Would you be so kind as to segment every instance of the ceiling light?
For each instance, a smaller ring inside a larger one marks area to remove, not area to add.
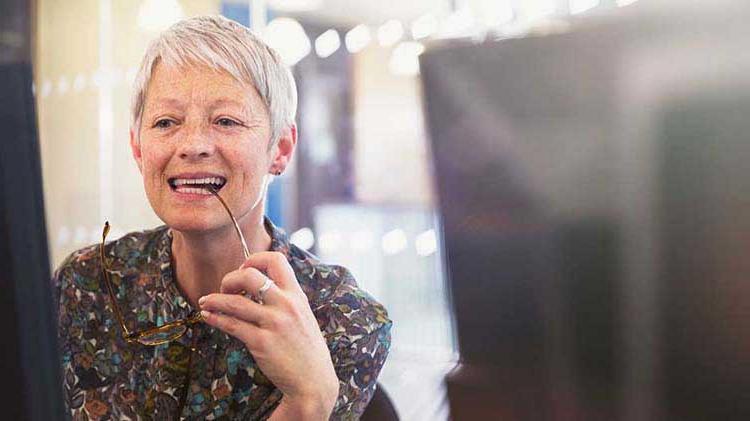
[[[432,228],[418,235],[415,240],[415,246],[417,254],[424,257],[428,256],[436,252],[437,248],[437,241],[435,232]]]
[[[41,90],[41,95],[42,97],[46,97],[51,93],[52,89],[52,84],[49,80],[45,80],[42,85]]]
[[[83,226],[77,226],[74,232],[74,236],[73,241],[74,244],[80,244],[88,241],[87,232],[86,228]]]
[[[356,53],[360,51],[370,43],[371,39],[371,34],[369,28],[363,24],[360,24],[355,27],[346,33],[345,38],[345,43],[347,50],[351,53]]]
[[[71,236],[71,233],[67,226],[62,226],[58,231],[57,240],[56,238],[56,243],[57,247],[66,245],[70,240]]]
[[[354,251],[361,252],[368,250],[372,247],[374,240],[373,235],[370,231],[364,230],[359,230],[352,233],[350,243],[351,246]]]
[[[594,8],[598,6],[601,0],[570,0],[569,4],[571,14],[578,14],[583,13]]]
[[[391,56],[389,67],[392,73],[397,75],[412,76],[419,74],[419,65],[418,56],[424,51],[424,47],[421,43],[415,42],[400,42],[395,48]]]
[[[445,20],[441,28],[440,33],[440,38],[455,38],[469,35],[476,27],[474,18],[472,12],[468,7],[464,7],[449,15]]]
[[[78,74],[75,78],[73,84],[73,88],[75,92],[79,92],[83,90],[85,88],[86,84],[86,79],[84,74]]]
[[[270,47],[276,50],[287,65],[292,66],[308,55],[311,49],[311,43],[300,23],[292,18],[281,17],[273,20],[267,25],[263,32],[263,37]]]
[[[381,46],[389,46],[394,44],[400,40],[403,36],[404,31],[403,26],[401,22],[397,20],[390,20],[378,28],[377,35],[378,41]]]
[[[291,234],[289,238],[291,243],[304,250],[308,250],[314,245],[315,241],[313,231],[309,228],[305,227],[305,228],[300,229]]]
[[[58,81],[58,93],[62,95],[63,94],[67,92],[69,88],[69,84],[68,80],[65,76],[61,76]]]
[[[315,50],[317,55],[321,58],[325,58],[329,56],[339,49],[340,45],[340,39],[339,35],[337,31],[333,29],[329,29],[315,39]]]
[[[438,27],[438,20],[434,15],[430,14],[426,14],[417,19],[412,23],[411,30],[413,38],[416,40],[428,37],[436,32]]]
[[[390,231],[383,235],[382,240],[382,249],[386,255],[393,255],[398,253],[402,251],[406,248],[407,244],[407,239],[406,235],[403,230],[399,229],[395,229]]]
[[[331,231],[329,232],[325,232],[320,235],[318,239],[318,245],[319,249],[322,254],[331,254],[337,252],[340,247],[342,243],[342,235],[337,231]]]

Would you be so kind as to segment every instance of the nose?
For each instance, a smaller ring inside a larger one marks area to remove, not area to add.
[[[178,153],[180,158],[186,160],[198,160],[208,158],[214,155],[216,149],[215,144],[207,133],[207,129],[202,127],[196,127],[191,130],[186,131],[185,135],[178,145]]]

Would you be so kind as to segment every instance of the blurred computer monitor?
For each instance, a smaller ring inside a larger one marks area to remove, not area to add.
[[[0,295],[0,332],[2,339],[0,351],[0,404],[3,419],[24,420],[44,420],[63,419],[63,408],[54,311],[50,286],[50,272],[45,225],[39,149],[32,84],[31,47],[31,3],[22,0],[0,1],[0,124],[3,132],[0,144],[0,279],[3,291]]]
[[[525,37],[434,46],[421,57],[421,68],[460,350],[464,367],[448,379],[453,419],[476,419],[492,415],[511,420],[750,420],[750,264],[750,141],[750,56],[746,55],[750,7],[742,2],[655,2],[669,7],[651,7],[644,1],[628,8],[540,28]]]

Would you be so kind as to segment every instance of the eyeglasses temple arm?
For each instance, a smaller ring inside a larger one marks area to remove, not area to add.
[[[125,339],[129,338],[131,334],[125,325],[124,320],[116,302],[116,296],[114,293],[105,258],[104,248],[106,237],[109,232],[110,228],[108,221],[106,220],[102,235],[102,241],[100,245],[100,253],[102,269],[102,272],[105,277],[105,279],[113,310],[118,321],[122,329]]]
[[[232,221],[235,228],[237,234],[241,242],[242,247],[244,256],[246,260],[250,257],[249,250],[246,241],[237,221],[228,206],[218,193],[213,187],[209,186],[207,189],[219,200],[229,215]]]

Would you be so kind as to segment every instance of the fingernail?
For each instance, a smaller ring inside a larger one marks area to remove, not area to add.
[[[199,297],[198,304],[202,306],[205,301],[206,297],[207,296],[202,296],[200,299]]]
[[[207,319],[210,315],[211,313],[207,311],[203,310],[202,312],[201,310],[201,315],[203,319]]]

